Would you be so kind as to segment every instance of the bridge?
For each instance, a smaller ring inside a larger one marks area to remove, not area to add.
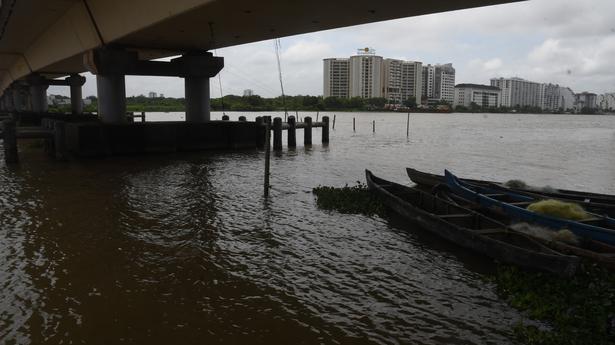
[[[125,98],[124,75],[172,76],[185,78],[186,118],[188,122],[209,121],[209,79],[223,69],[223,58],[211,56],[208,50],[296,34],[412,16],[510,2],[515,0],[385,0],[381,1],[365,0],[173,0],[0,0],[0,89],[3,110],[46,111],[46,89],[48,85],[65,85],[70,87],[74,113],[81,113],[81,86],[85,80],[77,74],[88,71],[96,75],[100,118],[105,123],[123,122],[125,118]],[[181,56],[168,62],[150,60],[170,56]]]

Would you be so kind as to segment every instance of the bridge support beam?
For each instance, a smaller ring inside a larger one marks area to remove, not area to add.
[[[18,112],[22,112],[27,110],[27,98],[25,90],[22,87],[18,86],[13,86],[12,88],[13,106],[14,111]]]
[[[73,115],[78,115],[83,114],[82,86],[85,82],[86,78],[76,74],[74,74],[67,78],[66,77],[66,81],[70,87],[71,106],[71,110]]]
[[[125,75],[102,75],[100,74],[96,76],[97,83],[98,103],[98,113],[102,122],[107,123],[121,123],[126,122],[126,107],[125,84]]]

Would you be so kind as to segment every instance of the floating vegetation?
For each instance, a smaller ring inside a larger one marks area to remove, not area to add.
[[[583,271],[570,278],[561,278],[548,274],[523,271],[517,268],[508,266],[501,266],[498,270],[493,279],[497,286],[498,293],[508,301],[513,307],[526,312],[529,318],[546,322],[550,325],[550,329],[544,329],[521,322],[514,326],[514,333],[518,341],[523,344],[540,345],[615,344],[615,274],[593,265],[587,265]]]
[[[353,214],[362,214],[370,216],[375,215],[385,217],[385,206],[369,190],[366,184],[357,181],[357,186],[351,186],[337,187],[319,186],[313,189],[313,193],[317,196],[317,206],[322,209],[339,211],[340,213]]]

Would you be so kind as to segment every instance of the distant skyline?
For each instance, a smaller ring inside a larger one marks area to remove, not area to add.
[[[574,92],[588,91],[598,93],[615,92],[615,21],[611,18],[615,10],[615,1],[609,0],[534,0],[523,2],[407,18],[281,38],[282,50],[281,59],[285,93],[291,95],[303,94],[323,95],[322,59],[329,57],[347,57],[355,54],[357,48],[371,47],[382,57],[419,61],[431,64],[452,62],[457,72],[456,83],[488,84],[491,77],[519,77],[538,82],[555,83],[572,88]],[[281,95],[273,41],[269,40],[216,50],[216,54],[225,58],[225,67],[221,73],[223,94],[243,95],[243,89],[252,89],[254,93],[267,98]],[[151,91],[170,97],[184,97],[183,78],[143,77],[126,76],[126,96],[146,95]],[[83,92],[84,96],[96,95],[96,84],[94,75],[85,73],[87,80]],[[211,80],[211,97],[216,98],[221,95],[217,76]],[[68,89],[64,87],[49,87],[48,94],[68,95]]]

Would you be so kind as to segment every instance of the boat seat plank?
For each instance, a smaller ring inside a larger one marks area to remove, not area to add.
[[[474,214],[448,214],[444,215],[437,215],[437,217],[443,219],[462,218],[470,218],[474,217]]]
[[[503,233],[508,231],[502,228],[489,228],[487,229],[473,229],[472,232],[482,235],[492,234],[499,233]]]
[[[482,194],[488,197],[493,198],[505,197],[508,194],[496,193],[485,193],[487,194]]]
[[[510,205],[519,206],[528,206],[534,202],[532,201],[527,201],[523,202],[513,202],[509,203]]]

